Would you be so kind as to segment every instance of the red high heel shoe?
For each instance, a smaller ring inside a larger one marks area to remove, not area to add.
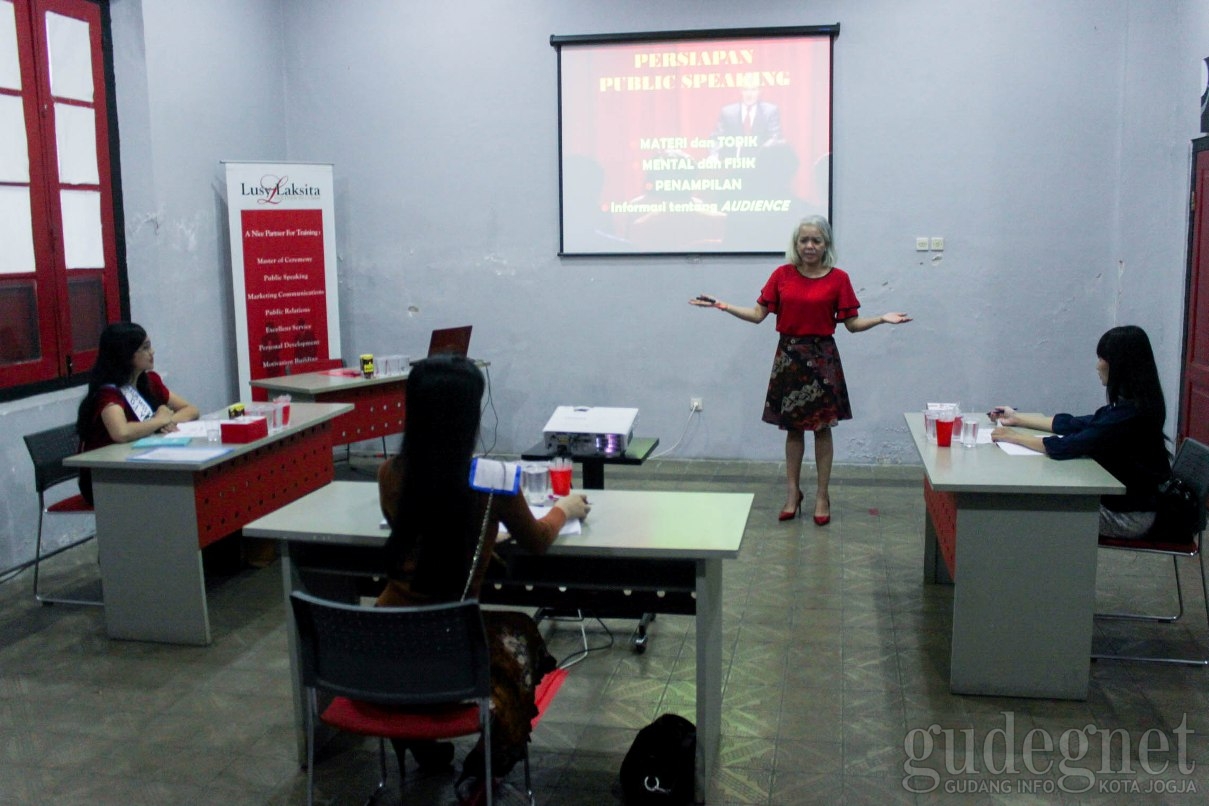
[[[814,523],[819,526],[824,526],[830,523],[831,519],[830,514],[826,515],[817,515],[816,513],[813,517]],[[827,496],[827,502],[828,510],[830,510],[830,503],[829,496]]]
[[[804,496],[803,492],[799,488],[797,504],[792,511],[781,511],[778,515],[778,521],[782,522],[791,520],[796,518],[800,511]]]

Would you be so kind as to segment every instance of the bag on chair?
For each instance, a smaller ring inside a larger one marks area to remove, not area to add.
[[[664,714],[640,730],[622,762],[620,773],[621,786],[625,802],[629,806],[665,806],[688,804],[693,801],[696,743],[696,729],[692,722],[676,714]]]
[[[1187,484],[1177,477],[1173,477],[1159,486],[1155,523],[1147,535],[1154,540],[1173,543],[1192,542],[1195,533],[1200,530],[1203,505],[1197,498],[1196,494]]]

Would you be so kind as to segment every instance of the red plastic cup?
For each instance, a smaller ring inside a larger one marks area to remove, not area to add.
[[[290,406],[292,399],[290,395],[281,395],[273,399],[273,403],[278,407],[278,425],[283,427],[289,424],[290,416]]]
[[[954,426],[954,420],[949,420],[937,419],[936,424],[937,447],[951,447],[952,437]]]
[[[552,466],[549,471],[550,475],[551,488],[553,495],[559,497],[570,495],[572,476],[572,467],[568,464],[563,467]]]

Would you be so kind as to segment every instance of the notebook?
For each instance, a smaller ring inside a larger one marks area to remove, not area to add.
[[[471,336],[472,326],[461,326],[452,328],[436,329],[432,331],[428,353],[429,357],[442,354],[453,354],[463,356],[467,356]]]

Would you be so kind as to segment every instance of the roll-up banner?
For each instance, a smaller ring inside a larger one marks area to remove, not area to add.
[[[334,214],[333,165],[309,163],[262,163],[225,161],[240,394],[243,399],[253,399],[249,381],[311,371],[329,366],[329,360],[341,356]]]

